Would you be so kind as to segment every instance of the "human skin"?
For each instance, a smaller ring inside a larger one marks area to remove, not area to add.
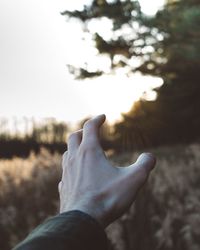
[[[95,219],[105,228],[111,223],[125,213],[135,199],[138,192],[147,180],[152,169],[154,168],[156,161],[155,157],[149,153],[144,153],[139,156],[136,162],[126,167],[115,167],[107,159],[99,141],[99,131],[105,120],[105,115],[101,115],[87,121],[84,125],[82,130],[77,131],[71,134],[68,140],[68,151],[65,152],[63,156],[62,167],[63,169],[62,178],[59,184],[60,204],[60,213],[61,213],[73,210],[78,210],[88,214]]]

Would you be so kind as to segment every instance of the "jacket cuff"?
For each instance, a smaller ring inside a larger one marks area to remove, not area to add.
[[[94,218],[87,214],[83,212],[76,210],[66,212],[58,215],[48,219],[42,224],[32,231],[29,235],[24,241],[14,248],[14,250],[36,250],[34,249],[41,250],[45,249],[60,250],[108,250],[108,242],[106,234],[102,227]]]

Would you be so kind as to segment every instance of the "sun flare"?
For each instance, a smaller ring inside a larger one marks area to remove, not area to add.
[[[148,77],[141,76],[140,74],[136,74],[129,78],[122,74],[118,73],[117,75],[113,76],[109,75],[101,77],[95,80],[85,81],[84,83],[80,83],[76,84],[76,89],[79,94],[83,99],[87,107],[90,114],[93,115],[101,113],[105,113],[109,122],[111,123],[121,118],[121,113],[129,111],[133,104],[142,97],[145,92],[147,99],[151,99],[155,97],[155,93],[151,89],[162,85],[162,79],[158,78]]]

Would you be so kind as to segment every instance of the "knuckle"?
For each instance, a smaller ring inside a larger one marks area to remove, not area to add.
[[[77,136],[78,136],[82,133],[82,129],[80,130],[78,130],[72,133],[68,136],[68,142],[69,142],[77,138]]]
[[[62,162],[63,166],[69,165],[68,164],[68,163],[72,163],[75,159],[76,158],[76,154],[72,153],[68,151],[65,151],[63,155],[62,156]]]
[[[92,151],[93,152],[98,151],[98,147],[95,143],[91,143],[87,142],[88,143],[83,144],[81,148],[81,151],[84,152],[91,152]]]
[[[93,121],[91,120],[89,120],[84,123],[84,128],[87,129],[92,129],[93,127]]]
[[[69,165],[73,164],[74,160],[75,162],[75,157],[72,155],[68,155],[68,159],[67,160]]]

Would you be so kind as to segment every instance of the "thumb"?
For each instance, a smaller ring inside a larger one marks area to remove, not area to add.
[[[156,163],[156,159],[152,154],[148,153],[144,153],[140,155],[135,163],[129,166],[124,168],[122,167],[121,169],[124,174],[120,175],[122,176],[124,185],[121,185],[120,189],[118,190],[122,192],[122,197],[120,201],[120,203],[124,209],[127,209],[132,203],[136,198],[137,195],[139,191],[145,183],[146,182],[151,171],[154,167]]]
[[[133,185],[137,188],[136,189],[141,187],[146,181],[151,171],[155,166],[156,162],[156,158],[150,153],[142,153],[138,158],[136,162],[128,167],[127,168],[128,179],[131,181],[133,181],[132,184]]]
[[[142,153],[138,158],[134,165],[136,166],[133,166],[139,170],[143,169],[143,170],[147,172],[147,174],[151,172],[151,170],[155,167],[156,163],[156,159],[154,155],[150,153]]]

